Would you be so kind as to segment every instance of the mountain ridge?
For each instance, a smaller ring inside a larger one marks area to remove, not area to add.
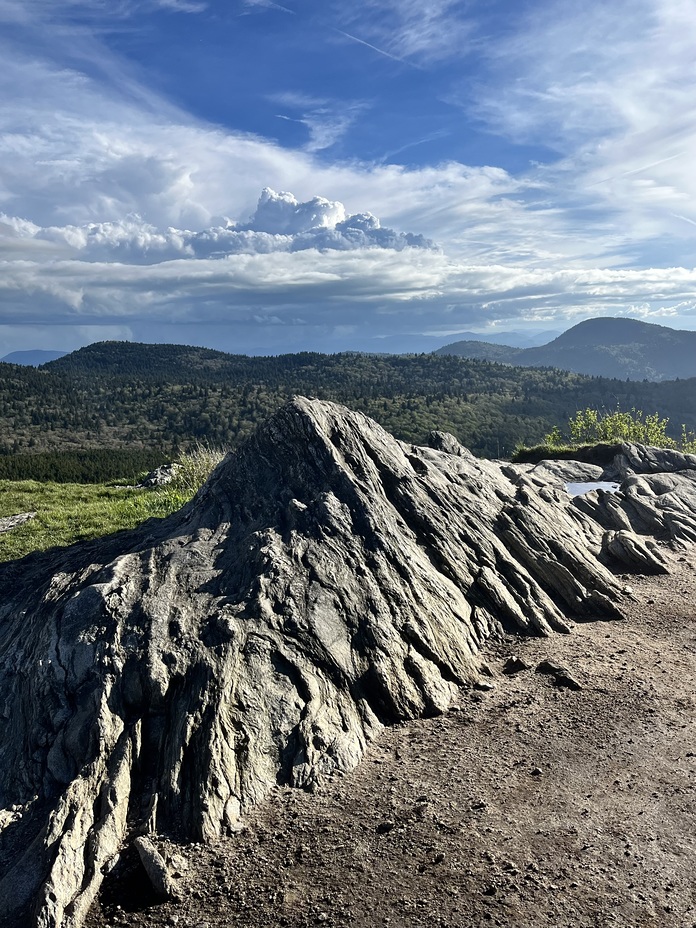
[[[591,377],[550,368],[516,367],[495,362],[428,353],[416,355],[301,353],[270,357],[235,355],[204,348],[124,342],[98,342],[39,368],[0,364],[0,454],[67,449],[122,447],[176,448],[202,441],[234,448],[260,421],[297,393],[344,403],[371,416],[400,439],[422,444],[431,428],[448,430],[480,456],[496,457],[510,455],[517,444],[538,444],[554,426],[565,424],[579,409],[641,409],[670,419],[670,438],[679,439],[681,425],[695,431],[694,384],[689,380],[655,383]]]
[[[591,376],[604,376],[657,382],[696,376],[696,331],[679,330],[638,320],[616,317],[598,317],[577,324],[543,346],[524,348],[468,340],[452,343],[436,350],[439,355],[453,354],[462,357],[496,361],[523,367],[553,367]]]

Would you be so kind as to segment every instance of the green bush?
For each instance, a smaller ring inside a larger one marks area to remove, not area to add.
[[[634,407],[628,413],[617,409],[611,412],[589,408],[578,410],[568,422],[567,433],[563,434],[557,425],[545,437],[545,444],[552,448],[564,445],[578,446],[596,443],[635,443],[667,448],[678,448],[685,450],[696,443],[693,433],[688,433],[683,425],[681,441],[671,438],[667,433],[668,419],[660,417],[657,412],[647,415]]]
[[[574,452],[582,450],[584,457],[579,459],[591,461],[592,449],[600,447],[605,450],[624,443],[642,444],[656,447],[677,449],[685,453],[696,454],[696,434],[682,425],[680,439],[675,439],[667,434],[668,418],[661,418],[658,412],[648,415],[633,407],[629,413],[619,409],[609,412],[588,407],[578,411],[568,421],[565,433],[556,425],[545,435],[543,444],[534,446],[517,445],[513,458],[514,462],[525,462],[538,461],[550,456],[567,458]]]

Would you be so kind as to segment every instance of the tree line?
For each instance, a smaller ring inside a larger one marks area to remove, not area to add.
[[[517,368],[488,361],[434,355],[298,354],[269,357],[248,357],[183,346],[109,342],[93,345],[36,369],[0,363],[0,459],[58,452],[119,451],[154,453],[153,461],[192,447],[200,441],[233,448],[295,393],[341,402],[370,416],[403,441],[423,443],[432,428],[450,431],[476,454],[485,457],[510,456],[517,444],[538,444],[555,424],[569,420],[578,409],[603,407],[654,410],[674,424],[676,438],[683,422],[690,431],[696,429],[696,381],[637,382],[580,375],[553,369]]]

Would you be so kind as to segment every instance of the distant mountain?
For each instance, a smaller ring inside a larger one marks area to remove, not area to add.
[[[451,354],[467,358],[490,360],[522,367],[553,367],[582,374],[625,379],[659,381],[696,377],[696,331],[679,330],[626,318],[596,318],[579,323],[547,344],[539,347],[522,348],[469,340],[455,342],[437,350],[436,354]]]
[[[50,362],[47,367],[50,372],[55,373],[102,378],[119,377],[182,383],[214,379],[235,373],[250,361],[247,357],[195,346],[162,344],[149,344],[121,341],[106,341],[93,343]]]
[[[58,359],[66,355],[66,352],[53,351],[49,350],[22,350],[12,352],[0,358],[0,362],[10,363],[25,366],[38,366]]]
[[[550,339],[558,336],[560,330],[544,330],[546,331],[532,333],[516,331],[508,331],[495,334],[484,334],[467,331],[460,333],[460,339],[454,344],[459,344],[461,341],[492,344],[500,346],[520,348],[528,348],[543,345]]]

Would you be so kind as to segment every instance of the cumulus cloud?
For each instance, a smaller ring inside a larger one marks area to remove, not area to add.
[[[378,219],[370,213],[347,215],[343,203],[315,196],[302,204],[290,193],[264,188],[250,222],[240,224],[232,222],[198,231],[169,228],[160,230],[135,215],[118,221],[43,227],[24,219],[0,214],[0,255],[25,247],[27,253],[36,256],[41,249],[50,257],[75,256],[84,261],[120,261],[138,264],[153,264],[179,258],[222,258],[235,254],[265,254],[281,252],[370,249],[375,248],[398,251],[408,248],[434,249],[434,244],[420,235],[382,228]]]

